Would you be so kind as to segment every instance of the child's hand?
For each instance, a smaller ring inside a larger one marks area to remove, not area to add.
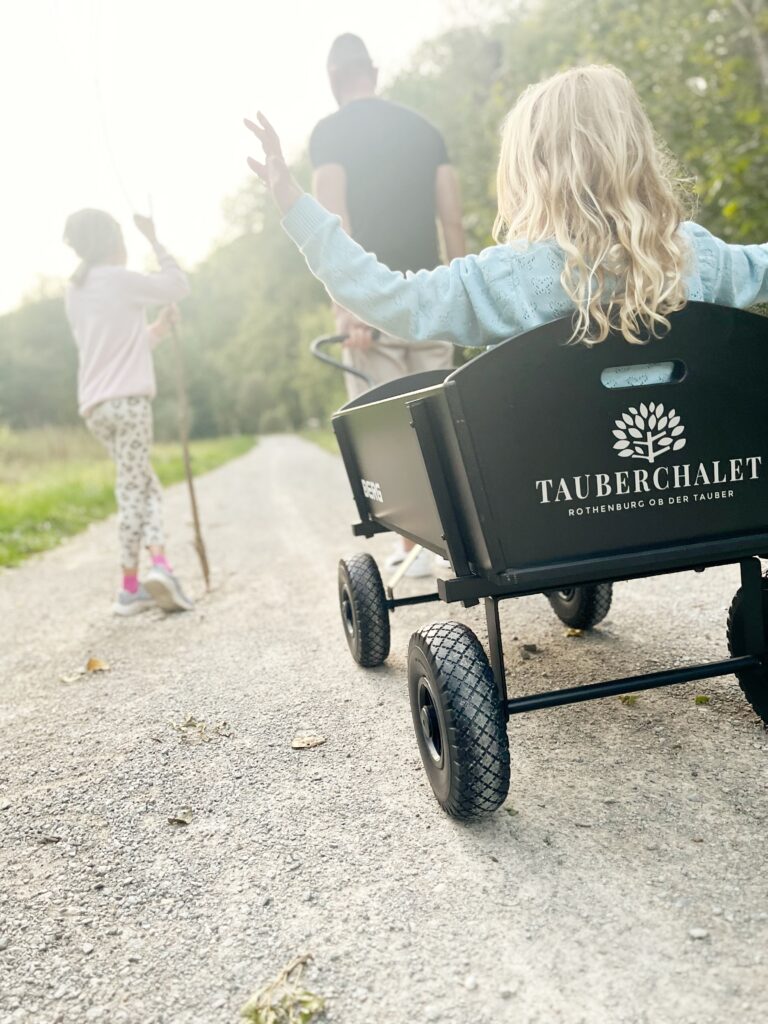
[[[258,124],[246,118],[243,123],[260,140],[264,153],[264,162],[260,162],[253,158],[248,157],[248,163],[251,168],[269,188],[277,205],[285,214],[303,193],[293,178],[284,159],[279,138],[275,130],[263,113],[259,111],[257,115]]]
[[[367,351],[371,349],[374,343],[378,338],[379,332],[364,323],[357,321],[350,325],[343,347],[363,351]]]
[[[148,329],[152,340],[155,344],[165,339],[173,330],[179,326],[181,319],[180,312],[176,303],[163,308],[154,322],[148,326]]]
[[[135,214],[133,219],[136,227],[143,236],[153,245],[157,243],[156,229],[153,221],[151,217],[147,217],[139,214]]]

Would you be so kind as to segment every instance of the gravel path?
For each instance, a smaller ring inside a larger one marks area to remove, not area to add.
[[[481,612],[437,605],[399,610],[393,618],[393,654],[382,670],[361,671],[347,655],[336,608],[335,569],[339,554],[363,548],[348,532],[353,510],[339,459],[295,438],[273,438],[198,482],[216,586],[191,615],[116,621],[110,615],[114,522],[100,523],[64,546],[0,576],[0,1021],[147,1024],[235,1024],[245,998],[298,952],[314,953],[307,984],[329,1000],[328,1019],[341,1024],[497,1024],[618,1024],[755,1024],[764,1020],[768,920],[766,735],[730,678],[643,695],[631,706],[616,699],[522,716],[511,721],[512,783],[508,804],[491,819],[469,826],[450,821],[435,804],[419,761],[404,684],[406,643],[412,630],[433,617],[463,617],[483,636]],[[738,580],[731,568],[619,585],[610,617],[591,637],[569,639],[542,597],[505,603],[503,611],[510,674],[517,693],[723,656],[725,612]],[[176,561],[194,592],[197,577],[183,488],[167,492]],[[302,752],[290,749],[295,732],[322,733],[326,745]],[[75,674],[91,655],[112,666],[105,673]],[[371,550],[384,555],[392,541],[379,536]],[[520,644],[537,644],[540,652],[523,660]]]

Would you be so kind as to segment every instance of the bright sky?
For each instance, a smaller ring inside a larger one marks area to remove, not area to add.
[[[125,194],[144,212],[150,194],[160,237],[188,267],[203,258],[222,231],[221,202],[246,179],[245,155],[253,149],[240,119],[262,107],[282,134],[288,156],[301,150],[316,120],[334,108],[324,69],[328,45],[337,34],[352,30],[364,38],[386,82],[421,43],[459,20],[469,20],[472,0],[183,0],[2,0],[3,30],[0,40],[0,94],[3,98],[3,169],[0,196],[1,313],[14,305],[43,277],[66,277],[75,261],[60,240],[66,214],[85,205],[109,209],[125,225],[131,264],[143,267],[147,247],[128,223],[131,210]]]

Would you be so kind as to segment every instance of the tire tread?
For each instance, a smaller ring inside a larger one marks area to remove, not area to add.
[[[578,601],[570,608],[566,609],[557,592],[551,592],[547,596],[555,613],[565,625],[574,628],[585,630],[591,629],[605,619],[611,607],[612,602],[613,590],[611,583],[584,584],[574,588],[578,593]]]
[[[500,704],[497,688],[484,649],[475,635],[467,626],[456,622],[442,621],[425,627],[412,636],[411,645],[418,644],[440,681],[450,719],[449,734],[445,741],[450,745],[456,781],[443,809],[457,818],[466,819],[495,811],[507,797],[510,778],[510,759],[505,717]]]
[[[737,680],[746,699],[759,718],[768,726],[768,659],[764,659],[763,669],[749,669],[736,673]],[[727,638],[729,651],[732,657],[740,656],[746,653],[741,638],[741,604],[743,597],[743,590],[739,587],[730,606],[727,619]],[[765,629],[768,634],[768,579],[763,579],[763,605]]]
[[[389,612],[386,606],[386,597],[378,566],[373,557],[365,551],[341,560],[340,567],[346,570],[352,597],[356,607],[356,615],[358,627],[358,652],[352,654],[362,667],[375,667],[381,665],[386,659],[390,650],[390,633]]]

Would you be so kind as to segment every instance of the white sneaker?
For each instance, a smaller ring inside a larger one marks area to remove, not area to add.
[[[113,606],[113,614],[125,617],[136,615],[155,606],[155,601],[142,584],[136,592],[131,592],[124,589],[120,591],[116,600]]]
[[[386,559],[384,565],[386,570],[394,571],[396,569],[402,564],[408,552],[402,546],[398,546]]]
[[[161,566],[153,566],[149,572],[144,582],[146,589],[159,607],[167,612],[192,610],[194,606],[190,599],[185,595],[177,578]]]
[[[415,578],[429,577],[434,575],[433,564],[434,557],[433,553],[425,548],[416,557],[406,570],[404,574],[406,577]]]

